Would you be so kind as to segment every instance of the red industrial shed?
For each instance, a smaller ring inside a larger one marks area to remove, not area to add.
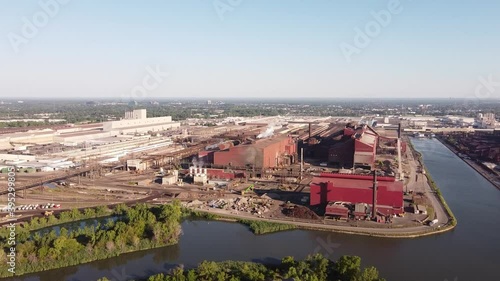
[[[354,203],[365,203],[373,206],[373,177],[364,175],[322,173],[320,177],[314,177],[310,185],[310,205],[313,206],[327,203],[340,201]],[[395,181],[394,177],[377,177],[378,186],[376,194],[377,198],[376,203],[378,212],[386,215],[403,213],[403,183],[399,181]]]
[[[266,168],[292,164],[296,158],[297,147],[296,144],[290,136],[277,136],[275,137],[258,140],[252,143],[238,145],[231,147],[227,150],[214,152],[214,164],[222,166],[243,167],[248,165],[257,168]]]

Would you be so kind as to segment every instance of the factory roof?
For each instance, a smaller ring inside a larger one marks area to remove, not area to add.
[[[108,137],[98,138],[90,140],[87,142],[94,143],[110,143],[119,142],[133,138],[133,136],[123,135],[117,135],[119,136],[114,136]]]
[[[82,128],[89,128],[102,127],[103,125],[103,123],[91,123],[89,124],[84,124],[76,125],[73,127]]]
[[[362,129],[362,133],[359,139],[358,137],[357,140],[367,145],[373,146],[376,144],[376,140],[378,135],[378,133],[368,126],[367,126]],[[357,133],[356,131],[355,136]]]
[[[162,122],[146,124],[134,126],[124,127],[112,128],[112,130],[120,131],[123,130],[130,130],[143,128],[154,127],[163,125],[176,124],[180,124],[180,122],[178,121],[171,121],[169,122]],[[168,116],[162,116],[165,117],[170,117]],[[153,118],[149,118],[147,119],[151,119]],[[156,118],[158,117],[153,117]]]
[[[63,133],[58,136],[63,137],[72,137],[79,136],[90,135],[102,133],[106,133],[104,131],[100,130],[87,130],[85,131],[81,131],[73,132]]]
[[[361,142],[371,146],[375,145],[376,136],[365,132],[360,139],[357,139]]]
[[[252,146],[258,148],[263,148],[268,147],[268,146],[284,140],[289,138],[288,136],[284,135],[278,135],[280,136],[275,136],[268,138],[256,140],[257,141],[249,144],[243,144],[239,146]]]
[[[55,131],[50,129],[45,129],[41,130],[32,130],[25,132],[18,132],[7,135],[7,137],[11,137],[11,138],[28,136],[39,135],[47,135],[55,133]]]

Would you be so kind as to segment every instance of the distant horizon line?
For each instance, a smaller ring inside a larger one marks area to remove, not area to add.
[[[134,102],[168,101],[182,100],[210,101],[237,100],[277,100],[281,101],[292,100],[343,100],[347,101],[350,100],[410,100],[414,101],[417,100],[471,100],[475,99],[492,101],[493,100],[500,100],[500,98],[496,98],[492,97],[479,99],[475,97],[450,97],[446,98],[426,97],[400,97],[402,98],[394,97],[372,97],[368,98],[364,97],[306,97],[308,98],[300,97],[293,97],[273,98],[263,97],[265,98],[249,97],[247,98],[243,97],[239,98],[231,97],[222,97],[218,98],[202,97],[197,98],[189,97],[181,97],[169,98],[165,97],[157,98],[146,98],[138,100],[131,99],[129,100],[125,100],[118,98],[107,98],[99,97],[83,98],[77,97],[73,98],[69,97],[21,97],[17,98],[7,97],[6,98],[0,97],[0,101],[22,101],[45,100],[55,100],[78,101],[85,101],[89,102],[94,101]]]

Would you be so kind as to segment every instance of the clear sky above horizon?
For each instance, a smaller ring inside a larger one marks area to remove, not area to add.
[[[0,97],[56,97],[120,98],[125,99],[190,97],[211,99],[232,97],[251,98],[321,97],[440,98],[473,98],[480,78],[493,74],[494,90],[487,96],[498,98],[500,93],[500,19],[500,1],[492,0],[422,1],[400,0],[399,13],[392,13],[388,6],[391,1],[279,0],[223,0],[131,1],[65,0],[66,4],[53,4],[55,0],[0,0]],[[366,34],[366,28],[379,25],[380,30],[372,29],[368,44],[356,44],[357,28]],[[372,14],[386,11],[391,17],[380,25]],[[342,44],[351,46],[357,50],[348,60],[342,50]],[[157,76],[149,74],[156,69],[170,74]],[[38,3],[52,3],[48,10]],[[30,30],[31,23],[36,31]]]

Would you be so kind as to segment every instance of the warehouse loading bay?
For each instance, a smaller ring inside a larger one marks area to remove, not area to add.
[[[151,130],[128,132],[114,136],[108,134],[92,143],[87,137],[83,143],[74,138],[75,144],[56,143],[30,144],[33,154],[12,154],[8,148],[4,154],[17,155],[16,160],[3,160],[6,165],[11,161],[18,161],[17,196],[16,205],[24,207],[16,210],[17,216],[25,218],[46,214],[47,205],[56,213],[61,210],[93,206],[143,202],[162,204],[178,198],[188,208],[242,216],[288,221],[311,222],[325,224],[385,228],[409,227],[432,223],[435,217],[434,211],[424,187],[425,176],[409,146],[407,137],[400,134],[401,130],[398,126],[378,128],[351,118],[301,118],[266,117],[226,123],[211,128],[181,124],[167,129]],[[6,211],[6,199],[2,198],[2,211]],[[22,156],[31,156],[30,161],[24,161]],[[56,167],[52,169],[40,169],[47,166]],[[85,129],[80,135],[85,137]],[[3,172],[0,177],[8,176]]]

